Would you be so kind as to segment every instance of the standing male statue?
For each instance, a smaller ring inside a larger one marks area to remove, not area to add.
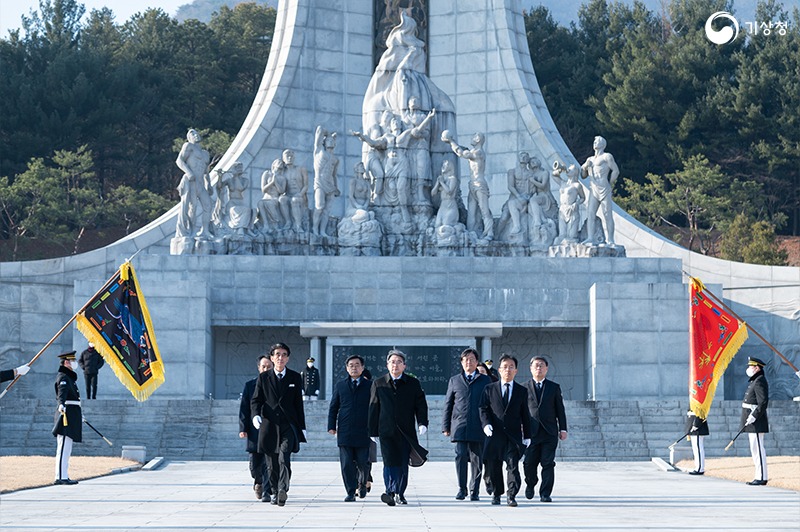
[[[293,150],[287,148],[282,152],[283,172],[286,179],[286,197],[288,198],[285,202],[281,202],[281,211],[286,224],[284,228],[289,229],[291,219],[291,226],[296,233],[301,233],[303,230],[303,223],[307,218],[308,214],[308,199],[307,194],[309,181],[307,171],[305,167],[295,165],[295,154]]]
[[[458,145],[450,135],[450,131],[444,130],[442,134],[442,141],[450,144],[451,148],[458,157],[468,160],[471,173],[469,185],[468,208],[467,229],[478,233],[478,215],[482,217],[483,224],[482,239],[490,240],[494,237],[493,226],[494,219],[489,206],[489,186],[484,176],[486,161],[486,156],[483,146],[485,142],[485,136],[478,132],[473,135],[471,149]]]
[[[314,184],[315,209],[313,215],[313,221],[312,232],[317,235],[327,237],[326,231],[332,199],[340,194],[337,184],[337,173],[339,161],[333,152],[336,145],[336,132],[330,133],[319,125],[315,133],[314,156],[314,169],[315,173]]]
[[[198,204],[202,209],[202,223],[199,231],[196,236],[202,239],[206,239],[210,237],[211,205],[211,199],[208,189],[208,167],[210,160],[210,153],[201,147],[201,135],[194,129],[190,129],[187,133],[187,141],[183,145],[175,164],[185,172],[177,188],[181,199],[181,208],[179,214],[176,231],[176,237],[189,237],[194,236],[194,220]]]
[[[586,243],[594,243],[595,218],[599,206],[602,210],[602,222],[604,226],[606,244],[614,246],[614,225],[612,207],[612,187],[619,175],[619,169],[612,154],[604,152],[608,142],[601,136],[596,136],[593,143],[594,155],[589,157],[581,167],[581,177],[590,177],[591,189],[588,205],[587,222],[588,238]]]

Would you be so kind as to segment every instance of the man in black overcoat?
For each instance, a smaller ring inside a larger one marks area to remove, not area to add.
[[[300,374],[303,382],[303,395],[304,400],[317,400],[319,395],[320,386],[321,382],[319,370],[314,366],[315,362],[315,358],[311,357],[306,360],[306,368],[303,369]]]
[[[61,361],[54,384],[57,403],[57,409],[54,426],[52,433],[57,439],[55,485],[73,485],[79,482],[69,478],[68,469],[73,443],[82,441],[82,413],[76,373],[78,366],[75,350],[59,355]]]
[[[291,353],[289,347],[281,342],[270,347],[270,358],[274,366],[272,370],[259,374],[251,402],[251,412],[253,416],[253,425],[259,430],[258,451],[266,455],[270,487],[275,494],[271,503],[284,507],[290,486],[291,472],[291,454],[299,451],[299,443],[306,443],[306,431],[302,392],[302,380],[299,373],[286,367]]]
[[[519,461],[525,448],[530,444],[531,432],[530,419],[527,403],[527,389],[514,381],[517,371],[517,361],[515,357],[504,355],[499,360],[499,370],[500,380],[486,386],[480,408],[481,423],[487,438],[483,456],[492,482],[493,494],[492,505],[500,505],[500,497],[505,491],[502,466],[505,462],[508,487],[507,506],[516,507],[517,503],[515,498],[521,486],[521,477],[519,471]]]
[[[267,473],[266,458],[263,453],[258,452],[258,430],[252,425],[251,402],[255,389],[257,377],[246,382],[240,399],[239,422],[239,438],[247,438],[246,449],[250,456],[249,463],[250,474],[254,480],[253,488],[257,498],[265,502],[271,502],[271,492]],[[267,353],[258,357],[257,364],[258,373],[261,374],[272,369],[273,365]]]
[[[442,434],[449,437],[456,446],[455,462],[459,489],[456,500],[464,500],[469,491],[471,501],[479,501],[479,491],[482,474],[482,455],[485,436],[482,429],[479,410],[485,387],[491,383],[491,378],[477,372],[478,354],[474,348],[467,348],[460,354],[460,361],[463,371],[449,379],[444,405]],[[467,467],[471,464],[471,474],[468,486],[467,481]]]
[[[690,440],[692,448],[695,465],[695,469],[689,472],[690,475],[704,475],[705,458],[704,445],[704,438],[710,434],[707,420],[699,418],[693,411],[687,411],[687,420],[685,430]]]
[[[749,437],[751,454],[755,468],[754,479],[747,484],[751,485],[767,485],[768,479],[766,453],[764,445],[764,436],[769,430],[767,411],[769,399],[769,389],[764,370],[765,363],[757,358],[751,356],[748,360],[748,366],[746,372],[749,378],[749,383],[744,395],[742,407],[741,424]]]
[[[352,355],[344,362],[348,376],[334,386],[328,414],[328,433],[337,436],[342,477],[346,492],[345,502],[354,502],[357,491],[359,498],[365,498],[367,491],[366,485],[370,472],[369,456],[370,442],[366,414],[369,408],[371,381],[364,377],[364,359],[358,355]]]
[[[426,398],[419,381],[415,378],[404,373],[406,366],[404,353],[398,350],[390,350],[387,356],[387,366],[389,373],[375,380],[372,385],[369,409],[369,433],[371,438],[379,438],[384,466],[384,482],[386,491],[381,496],[381,500],[388,505],[407,504],[404,494],[407,487],[409,462],[412,452],[423,459],[427,456],[427,451],[419,445],[415,424],[419,425],[418,434],[423,435],[427,432],[428,418],[428,408]]]
[[[567,440],[567,424],[562,394],[560,385],[546,378],[549,364],[546,358],[540,356],[532,357],[530,365],[532,378],[526,385],[528,396],[528,408],[531,419],[532,442],[525,451],[523,464],[526,486],[525,497],[532,500],[534,493],[534,489],[538,481],[538,467],[541,466],[541,485],[539,491],[541,502],[550,502],[554,483],[555,455],[559,440]]]
[[[87,349],[82,352],[78,361],[80,366],[84,373],[86,388],[86,399],[96,399],[98,378],[99,369],[104,365],[104,360],[101,354],[95,349],[94,344],[90,342]]]

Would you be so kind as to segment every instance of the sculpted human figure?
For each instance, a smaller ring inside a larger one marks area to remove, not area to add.
[[[437,178],[436,182],[433,186],[431,194],[440,193],[440,204],[437,214],[434,227],[437,228],[444,226],[455,226],[458,222],[459,214],[458,210],[457,195],[459,191],[459,179],[452,164],[449,160],[445,159],[442,164],[441,173]]]
[[[528,167],[530,158],[528,153],[523,151],[518,153],[518,161],[516,167],[508,170],[507,175],[507,181],[509,192],[509,197],[507,203],[508,209],[512,222],[511,234],[519,234],[521,231],[521,214],[528,212],[528,204],[531,198],[533,191],[532,184],[530,183],[531,173]]]
[[[545,212],[552,206],[553,198],[550,192],[549,185],[549,176],[548,172],[544,170],[540,161],[537,157],[531,157],[528,164],[533,195],[532,195],[529,207],[529,214],[531,218],[532,227],[535,232],[544,222],[545,218]]]
[[[339,195],[340,191],[337,184],[337,173],[339,161],[333,152],[336,144],[336,133],[325,130],[322,126],[318,126],[315,133],[314,156],[314,169],[315,173],[314,184],[315,209],[313,214],[312,233],[321,236],[328,236],[326,232],[332,198]]]
[[[408,146],[410,158],[412,162],[412,168],[416,182],[416,197],[420,200],[425,200],[424,187],[430,185],[432,180],[430,148],[430,125],[426,118],[427,114],[420,109],[419,97],[413,96],[408,100],[408,109],[403,116],[403,122],[414,132]]]
[[[283,216],[283,210],[288,210],[287,181],[284,171],[285,166],[282,159],[275,159],[270,168],[262,173],[261,180],[262,199],[258,203],[258,210],[263,230],[267,231],[271,229],[285,229],[291,226],[291,219]]]
[[[442,141],[449,144],[458,157],[468,160],[471,174],[469,187],[467,229],[478,233],[478,215],[483,219],[483,230],[481,238],[489,240],[493,239],[493,217],[489,207],[489,189],[488,184],[484,176],[486,155],[483,146],[485,142],[485,136],[481,133],[475,133],[472,138],[472,149],[459,146],[451,136],[449,131],[445,130],[442,134]]]
[[[348,196],[348,211],[364,210],[368,210],[370,201],[371,191],[370,185],[366,175],[366,170],[362,162],[357,162],[354,167],[354,177],[351,184]]]
[[[249,180],[244,175],[244,169],[243,165],[240,161],[236,161],[226,173],[225,178],[223,182],[228,191],[227,216],[227,223],[228,227],[235,230],[240,233],[247,234],[252,223],[252,210],[244,196],[249,186]]]
[[[555,243],[566,241],[574,242],[578,240],[580,228],[580,217],[579,208],[586,198],[583,187],[579,181],[579,169],[573,164],[566,168],[556,162],[552,175],[560,185],[559,204],[559,236]],[[566,180],[560,175],[566,170]]]
[[[194,220],[197,207],[202,208],[201,226],[196,236],[202,239],[210,238],[211,204],[211,196],[207,189],[208,167],[210,160],[210,153],[201,147],[201,135],[194,129],[190,129],[187,133],[187,141],[183,145],[175,163],[184,173],[177,189],[181,198],[181,204],[176,231],[176,237],[192,237],[195,231]]]
[[[590,177],[591,191],[588,202],[588,217],[587,222],[588,238],[586,243],[594,243],[595,217],[599,206],[602,212],[601,218],[604,228],[606,244],[614,246],[614,225],[612,207],[612,188],[620,172],[613,156],[605,151],[607,144],[606,140],[601,136],[596,136],[593,143],[594,155],[589,157],[581,167],[581,178]]]
[[[307,193],[309,184],[309,180],[306,168],[295,165],[295,154],[293,150],[289,149],[285,149],[282,154],[283,170],[286,180],[286,200],[280,203],[282,216],[285,221],[285,228],[292,227],[296,233],[301,233],[303,230],[303,222],[307,215],[308,211],[308,200]]]

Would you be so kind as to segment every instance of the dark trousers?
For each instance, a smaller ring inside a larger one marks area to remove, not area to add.
[[[359,486],[365,485],[369,475],[369,447],[355,447],[339,446],[340,463],[343,481],[347,495],[354,495]]]
[[[291,427],[287,430],[281,429],[281,434],[279,447],[277,452],[266,453],[269,476],[269,484],[275,494],[282,490],[288,492],[291,478],[291,456],[294,446],[294,437]]]
[[[85,373],[86,393],[86,399],[96,399],[98,377],[98,373]]]
[[[404,495],[406,489],[408,484],[410,445],[404,439],[396,443],[395,450],[399,452],[399,465],[388,466],[384,464],[383,474],[385,487],[387,493]],[[383,452],[384,455],[388,454]]]
[[[483,444],[479,442],[456,441],[456,451],[455,462],[458,481],[459,489],[464,490],[469,489],[470,494],[478,494],[482,475],[482,458],[481,456]],[[468,464],[471,470],[469,485],[467,483],[467,474]]]
[[[254,484],[261,484],[264,492],[269,493],[269,478],[267,470],[267,463],[266,456],[262,453],[250,453],[249,467],[251,475],[254,480]]]
[[[549,497],[552,493],[554,482],[555,457],[558,444],[558,436],[553,436],[548,434],[544,436],[540,434],[534,442],[525,450],[523,467],[525,476],[525,481],[528,487],[534,487],[538,481],[537,471],[539,466],[541,466],[541,485],[539,491],[540,496],[545,496]]]
[[[519,492],[521,484],[521,478],[519,470],[519,461],[521,457],[519,447],[509,439],[507,441],[501,458],[497,456],[487,456],[485,460],[490,477],[494,496],[501,496],[505,491],[502,467],[504,462],[506,467],[506,481],[508,488],[508,495],[513,497]]]

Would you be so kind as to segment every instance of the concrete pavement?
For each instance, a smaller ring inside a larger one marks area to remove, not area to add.
[[[617,530],[724,530],[797,531],[800,527],[800,493],[769,487],[752,487],[741,483],[660,470],[650,462],[562,462],[557,465],[554,503],[546,504],[518,497],[519,507],[494,506],[484,493],[480,502],[455,501],[457,488],[453,462],[431,462],[411,472],[407,506],[388,507],[379,501],[382,488],[380,463],[374,467],[375,486],[365,500],[345,504],[338,462],[295,462],[288,503],[282,508],[255,500],[246,462],[191,462],[171,461],[155,471],[136,471],[84,481],[75,486],[52,486],[0,495],[0,530],[49,531],[157,531],[328,530],[406,530],[410,531],[529,530],[533,529],[578,531]]]

